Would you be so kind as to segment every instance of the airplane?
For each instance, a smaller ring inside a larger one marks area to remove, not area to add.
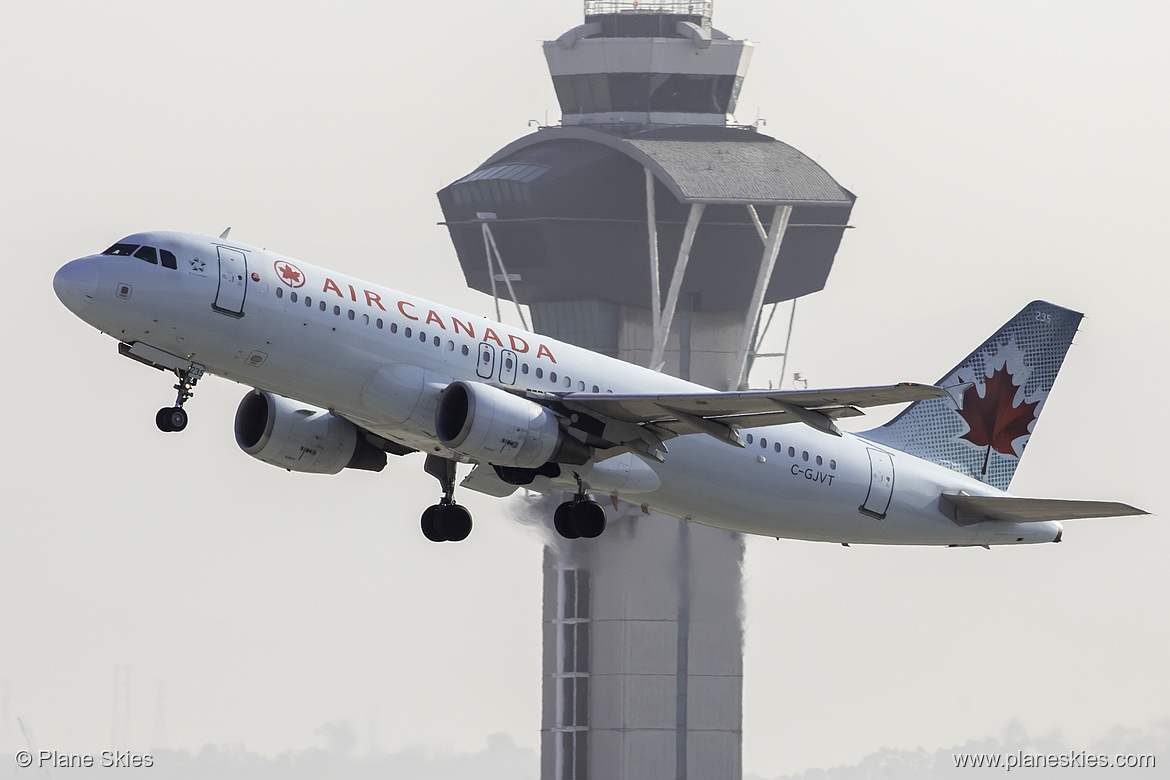
[[[335,474],[347,468],[381,472],[391,455],[425,452],[424,470],[440,481],[441,499],[421,512],[421,530],[432,541],[461,541],[471,533],[472,516],[455,498],[458,463],[473,466],[462,487],[504,498],[519,489],[572,494],[554,510],[553,527],[564,538],[596,538],[606,529],[607,515],[598,498],[624,501],[693,522],[761,536],[852,544],[983,546],[1060,542],[1065,519],[1147,514],[1125,503],[1015,497],[1007,489],[1083,315],[1047,302],[1032,302],[936,383],[811,390],[715,390],[233,240],[225,232],[218,237],[176,232],[142,232],[60,267],[52,281],[59,300],[79,318],[117,340],[120,354],[177,376],[177,401],[155,414],[160,431],[180,432],[189,424],[185,404],[204,375],[213,374],[250,387],[234,415],[235,442],[249,456],[293,472]],[[889,423],[861,433],[842,432],[835,422],[875,405],[910,403]]]

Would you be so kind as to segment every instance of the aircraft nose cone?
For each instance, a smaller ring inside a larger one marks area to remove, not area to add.
[[[99,279],[98,270],[94,261],[88,257],[71,261],[58,270],[53,280],[53,284],[56,295],[67,308],[76,313],[82,311],[92,303],[97,292]]]

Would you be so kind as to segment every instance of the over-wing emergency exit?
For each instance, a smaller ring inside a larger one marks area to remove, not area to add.
[[[455,499],[458,463],[473,466],[462,486],[502,498],[521,488],[571,493],[550,520],[565,538],[597,537],[607,526],[601,499],[621,499],[694,522],[765,536],[848,543],[972,546],[1061,541],[1063,519],[1145,514],[1136,508],[1115,502],[1020,498],[1006,492],[1082,317],[1076,312],[1037,300],[1026,307],[937,383],[815,390],[720,392],[223,237],[151,231],[129,236],[103,252],[66,263],[53,279],[57,296],[75,315],[117,340],[120,354],[177,375],[176,401],[155,414],[160,431],[179,432],[189,424],[186,406],[198,382],[209,373],[252,387],[239,404],[234,424],[236,442],[246,453],[266,463],[297,472],[335,474],[346,468],[381,471],[390,456],[425,452],[425,470],[440,481],[441,499],[422,513],[421,530],[433,541],[460,541],[471,532],[472,516]],[[891,423],[859,434],[841,433],[835,420],[860,415],[866,406],[911,403]]]

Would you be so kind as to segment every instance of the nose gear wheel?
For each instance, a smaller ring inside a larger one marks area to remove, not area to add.
[[[192,364],[188,369],[174,369],[179,381],[173,386],[177,393],[175,405],[171,407],[164,407],[156,413],[155,423],[161,432],[176,432],[184,430],[188,422],[188,415],[183,407],[184,403],[192,397],[194,387],[205,372],[204,366],[197,364]]]

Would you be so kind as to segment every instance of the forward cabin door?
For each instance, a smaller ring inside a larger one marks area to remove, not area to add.
[[[238,250],[220,246],[218,250],[219,278],[217,293],[212,307],[217,311],[235,317],[242,317],[244,313],[243,309],[247,287],[247,262],[246,255]]]
[[[889,453],[868,447],[871,470],[871,479],[867,496],[864,503],[858,508],[861,512],[880,519],[885,517],[891,500],[894,481],[894,468],[892,458]]]

